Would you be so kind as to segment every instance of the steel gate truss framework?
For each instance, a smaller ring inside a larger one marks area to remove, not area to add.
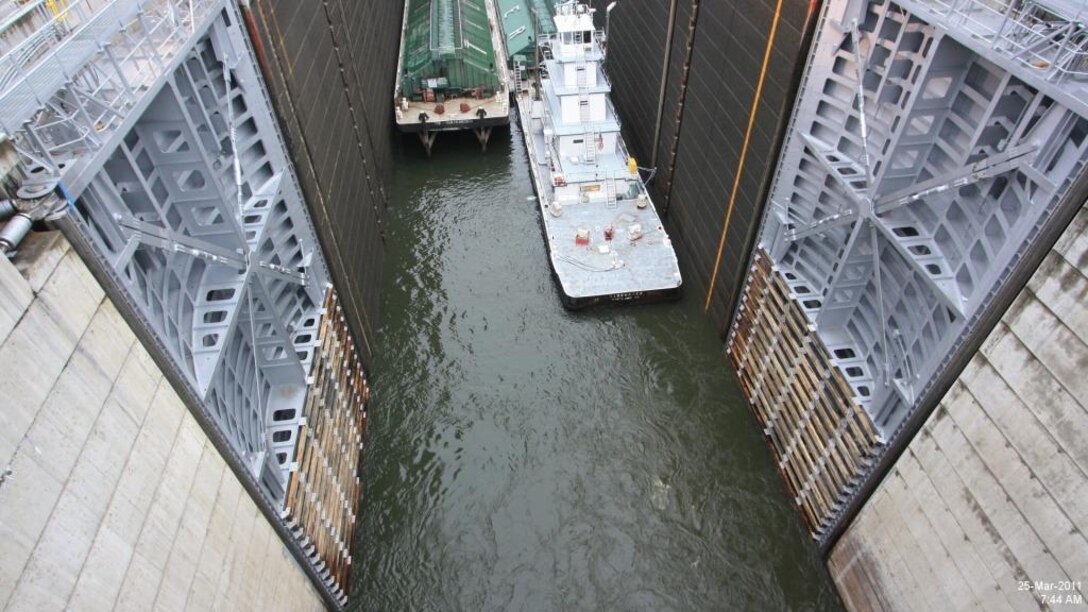
[[[328,272],[233,4],[222,0],[76,0],[15,44],[0,59],[0,129],[11,135],[27,169],[28,183],[60,184],[79,223],[116,280],[136,306],[270,500],[281,503],[291,468],[322,303],[328,283]]]
[[[197,408],[227,440],[232,455],[279,517],[284,538],[297,540],[298,556],[333,605],[344,605],[350,586],[351,543],[341,520],[334,526],[319,515],[298,525],[287,511],[286,487],[303,471],[307,494],[340,499],[352,509],[345,515],[353,521],[358,500],[357,460],[362,431],[352,430],[355,462],[339,461],[336,481],[317,477],[314,466],[301,466],[300,441],[310,419],[334,413],[345,423],[365,422],[366,382],[350,331],[340,312],[325,312],[338,299],[235,3],[227,0],[76,0],[55,14],[29,11],[24,16],[37,30],[0,33],[0,130],[16,144],[28,185],[35,187],[45,210],[64,211],[94,255],[92,264],[136,311],[172,370],[201,405]],[[321,329],[336,319],[336,363],[351,367],[352,393],[333,382],[315,387],[315,363],[329,368],[328,346],[320,356]],[[325,544],[329,537],[336,541],[334,556]]]
[[[122,281],[139,300],[149,321],[164,339],[217,420],[274,500],[281,501],[294,454],[292,445],[271,444],[280,432],[298,429],[317,322],[328,276],[307,214],[251,61],[237,51],[245,44],[240,30],[222,17],[213,22],[208,35],[196,41],[78,199],[75,209]]]
[[[885,441],[892,439],[970,329],[971,321],[985,306],[1086,164],[1088,147],[1088,8],[1078,15],[1075,3],[1058,0],[832,0],[825,5],[766,209],[759,242],[840,371]],[[737,321],[751,305],[739,306]]]

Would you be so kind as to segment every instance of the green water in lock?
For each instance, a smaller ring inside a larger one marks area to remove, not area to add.
[[[471,136],[440,135],[429,161],[416,141],[406,138],[397,154],[393,194],[386,214],[387,263],[364,474],[350,608],[365,610],[827,610],[840,606],[823,564],[803,528],[723,354],[723,348],[692,289],[678,303],[569,312],[562,309],[549,270],[523,146],[516,128],[494,133],[488,154],[481,154]]]

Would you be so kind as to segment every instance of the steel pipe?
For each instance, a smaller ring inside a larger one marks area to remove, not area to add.
[[[33,225],[33,221],[30,216],[25,213],[18,213],[10,219],[0,232],[0,252],[7,256],[11,254],[18,246],[30,231]]]

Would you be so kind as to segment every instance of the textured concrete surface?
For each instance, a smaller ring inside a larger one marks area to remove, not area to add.
[[[0,468],[0,606],[9,610],[202,609],[322,609],[320,598],[240,484],[76,254],[58,234],[34,234],[14,264],[0,257]]]
[[[847,607],[856,610],[961,609],[1010,610],[1030,609],[1085,610],[1084,581],[1088,578],[1088,379],[1088,206],[1082,210],[989,337],[832,552],[828,566]]]

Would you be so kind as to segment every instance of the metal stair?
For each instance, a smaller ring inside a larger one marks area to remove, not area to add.
[[[618,204],[616,186],[614,178],[609,178],[605,180],[605,192],[607,208],[612,209],[617,208]]]
[[[596,133],[591,131],[586,133],[583,135],[584,157],[585,162],[589,164],[595,164],[597,160]]]
[[[514,73],[514,90],[515,96],[519,95],[522,91],[523,83],[522,76],[523,64],[519,63],[514,66],[513,75]]]

